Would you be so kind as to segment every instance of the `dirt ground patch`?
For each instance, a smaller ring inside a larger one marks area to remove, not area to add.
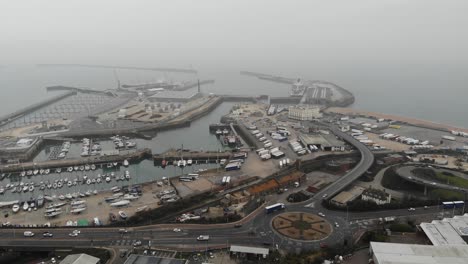
[[[330,224],[324,219],[318,216],[313,214],[303,213],[298,212],[296,213],[284,213],[277,216],[273,219],[273,228],[279,233],[287,237],[299,240],[320,240],[326,238],[332,232],[332,228]]]

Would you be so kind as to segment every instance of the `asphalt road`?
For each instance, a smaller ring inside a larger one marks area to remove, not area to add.
[[[440,188],[448,190],[465,192],[466,193],[468,192],[467,188],[458,187],[453,185],[436,182],[418,177],[412,173],[412,170],[419,167],[409,165],[407,166],[399,167],[396,172],[399,175],[406,180],[422,185],[423,185],[434,188]],[[442,172],[444,171],[448,172],[452,174],[458,174],[458,172],[454,172],[449,170],[433,168],[433,170]]]
[[[80,228],[81,233],[76,237],[70,237],[69,234],[73,229],[68,228],[38,229],[31,230],[37,234],[33,237],[24,237],[23,232],[28,229],[14,229],[6,228],[0,229],[0,246],[26,249],[33,247],[53,248],[64,247],[104,246],[118,248],[130,248],[135,241],[141,241],[143,246],[147,246],[150,240],[152,246],[160,249],[169,248],[176,248],[190,250],[201,250],[235,244],[277,247],[292,252],[307,249],[319,248],[322,243],[329,245],[343,245],[344,241],[351,239],[352,231],[349,221],[359,219],[374,219],[389,216],[403,216],[423,214],[437,214],[439,210],[436,206],[426,209],[418,208],[414,211],[408,211],[407,207],[397,210],[362,212],[329,211],[321,206],[321,201],[324,194],[331,197],[367,171],[374,161],[374,157],[371,151],[365,146],[346,133],[341,132],[338,128],[332,127],[333,133],[355,146],[360,152],[362,157],[358,165],[338,180],[307,201],[302,203],[288,205],[284,212],[305,212],[318,214],[320,212],[325,214],[325,218],[333,227],[333,231],[330,236],[320,241],[302,241],[285,238],[274,231],[271,225],[272,218],[281,212],[267,214],[260,209],[259,213],[246,220],[242,220],[243,226],[235,228],[234,223],[217,225],[194,225],[182,224],[149,226],[137,228],[129,228],[129,232],[125,234],[119,233],[119,228]],[[197,241],[196,237],[200,235],[210,235],[209,241]],[[53,238],[42,238],[43,231],[49,231],[54,234]],[[182,232],[173,232],[174,227],[182,228]]]

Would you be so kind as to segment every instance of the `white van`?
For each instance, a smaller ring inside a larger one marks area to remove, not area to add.
[[[25,237],[33,237],[34,235],[35,234],[31,231],[25,231],[24,234]]]

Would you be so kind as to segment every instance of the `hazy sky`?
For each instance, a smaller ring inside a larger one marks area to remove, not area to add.
[[[364,63],[453,64],[466,63],[468,59],[468,14],[468,1],[391,0],[347,1],[222,1],[218,0],[176,1],[119,1],[115,0],[83,1],[44,0],[40,1],[1,1],[0,6],[0,64],[45,63],[90,63],[132,65],[171,66],[204,65],[208,66],[277,64],[338,63],[345,65]]]

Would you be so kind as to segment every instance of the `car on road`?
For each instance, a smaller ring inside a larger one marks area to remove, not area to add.
[[[197,237],[197,241],[208,241],[210,238],[210,236],[208,235],[201,235]]]
[[[33,237],[35,234],[31,231],[25,231],[24,234],[25,237]]]
[[[436,183],[434,182],[432,182],[431,185],[436,185]]]
[[[325,194],[321,197],[324,198],[325,198],[329,195],[327,194]]]
[[[318,215],[322,217],[326,217],[324,216],[326,215],[321,212],[319,212]]]
[[[324,243],[320,243],[320,248],[328,248],[328,244]]]
[[[119,229],[119,233],[123,234],[128,233],[128,230],[126,229]]]
[[[408,211],[415,211],[417,209],[413,208],[409,208]]]
[[[74,232],[68,234],[70,235],[68,236],[73,237],[77,237],[78,235],[78,233],[72,233]]]
[[[335,227],[339,228],[339,224],[337,222],[333,223],[335,224]]]
[[[43,237],[53,237],[53,234],[47,231],[43,233]]]
[[[137,247],[142,245],[142,243],[139,239],[137,242],[136,240],[133,244],[134,247]]]
[[[181,229],[179,228],[174,228],[173,231],[176,232],[181,232]]]
[[[242,227],[242,224],[235,224],[234,226],[235,228],[239,228]]]
[[[82,233],[81,232],[80,230],[73,230],[73,233],[78,234]]]
[[[424,209],[428,209],[429,207],[428,206],[424,206]]]

